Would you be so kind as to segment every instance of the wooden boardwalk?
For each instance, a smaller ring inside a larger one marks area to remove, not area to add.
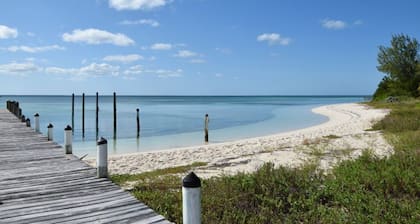
[[[62,147],[56,143],[48,142],[46,137],[36,133],[6,110],[0,110],[0,223],[169,223],[163,216],[159,215],[142,203],[110,181],[104,178],[96,178],[96,169],[89,166],[72,155],[66,156]]]

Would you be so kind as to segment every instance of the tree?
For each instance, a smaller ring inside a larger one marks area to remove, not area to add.
[[[419,62],[420,57],[418,53],[419,51],[419,44],[417,40],[406,35],[401,34],[399,35],[394,35],[392,38],[390,47],[380,46],[378,56],[378,64],[377,69],[382,72],[386,73],[386,75],[379,85],[374,95],[374,98],[382,97],[386,97],[386,95],[399,95],[420,96],[418,91],[420,80],[420,70]]]

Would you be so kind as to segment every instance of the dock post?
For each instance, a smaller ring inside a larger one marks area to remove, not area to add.
[[[117,131],[117,114],[116,99],[116,94],[114,91],[113,96],[113,113],[114,111],[113,115],[114,125],[113,123],[114,129],[114,139],[116,139]]]
[[[34,116],[35,130],[38,134],[40,132],[40,128],[39,115],[37,112]]]
[[[97,141],[97,177],[100,178],[107,178],[108,174],[107,164],[108,156],[108,152],[107,141],[105,138],[101,137],[101,139]]]
[[[183,206],[182,204],[183,214],[183,224],[201,224],[201,180],[194,172],[190,172],[188,175],[183,178],[182,196]]]
[[[206,144],[209,140],[209,128],[208,130],[209,117],[207,113],[205,116],[204,128],[205,136],[204,136]]]
[[[20,120],[22,116],[22,109],[20,108],[18,108],[18,115],[17,116]]]
[[[82,97],[82,136],[84,139],[85,135],[85,95],[83,92]]]
[[[22,115],[21,120],[21,122],[26,122],[26,120],[25,115]]]
[[[68,126],[64,128],[64,136],[65,154],[72,154],[72,129],[70,125],[66,125]]]
[[[98,140],[99,128],[99,117],[98,119],[99,113],[99,107],[98,103],[99,99],[98,92],[96,92],[96,140]]]
[[[137,115],[137,119],[136,117],[137,125],[137,138],[141,137],[140,136],[140,123],[139,112],[139,108],[136,109]]]
[[[74,104],[75,96],[73,92],[72,97],[72,126],[70,127],[73,127],[72,130],[72,135],[74,133],[74,129],[73,131],[74,126]]]
[[[53,126],[50,122],[48,126],[47,127],[48,129],[47,133],[47,137],[48,141],[53,141]]]
[[[15,106],[14,112],[15,116],[19,117],[18,116],[19,104],[20,103],[16,101]]]
[[[30,119],[28,117],[26,120],[26,125],[27,127],[31,127]]]

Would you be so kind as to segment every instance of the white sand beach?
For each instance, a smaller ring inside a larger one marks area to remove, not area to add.
[[[303,129],[266,136],[241,140],[230,142],[150,152],[114,155],[109,158],[109,171],[113,174],[120,174],[127,173],[131,174],[144,172],[152,170],[191,164],[195,162],[207,162],[206,166],[195,168],[194,172],[203,178],[225,174],[229,175],[239,172],[253,172],[265,163],[271,162],[277,165],[297,166],[306,161],[316,161],[322,169],[328,169],[340,160],[354,158],[360,155],[363,150],[370,150],[378,156],[387,156],[394,150],[385,140],[379,131],[366,131],[371,128],[374,122],[383,118],[390,111],[379,109],[373,109],[363,104],[350,103],[321,106],[311,111],[329,117],[328,121],[322,124]],[[86,160],[90,164],[95,166],[95,160]]]

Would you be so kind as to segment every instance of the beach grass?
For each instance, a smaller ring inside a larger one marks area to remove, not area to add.
[[[390,104],[378,102],[372,103],[371,106],[392,109],[391,113],[375,125],[373,129],[382,131],[387,139],[394,147],[394,153],[388,157],[378,158],[367,150],[357,159],[344,161],[340,163],[327,173],[323,173],[315,164],[309,163],[297,168],[277,167],[270,163],[266,164],[254,173],[248,174],[242,173],[232,176],[213,177],[202,181],[202,217],[203,223],[418,223],[420,217],[420,101],[412,99],[398,103]],[[147,178],[137,178],[136,175],[113,176],[113,180],[120,184],[130,180],[140,180],[135,183],[132,193],[140,200],[168,219],[177,223],[182,223],[181,179],[179,175],[166,175],[186,171],[182,168],[168,171],[148,172]]]

